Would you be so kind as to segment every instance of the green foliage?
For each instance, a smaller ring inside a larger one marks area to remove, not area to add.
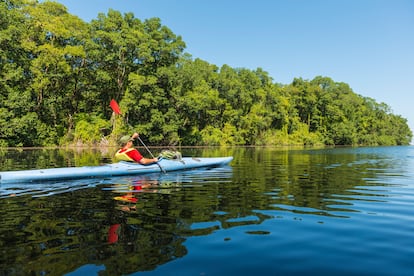
[[[75,129],[74,134],[74,141],[80,141],[87,144],[98,144],[101,140],[106,129],[110,129],[110,123],[106,120],[96,116],[92,115],[93,116],[83,115],[85,116],[80,116],[79,120],[77,120]]]
[[[291,84],[284,85],[276,83],[261,69],[251,70],[223,65],[221,68],[183,52],[186,44],[156,17],[141,21],[131,13],[122,14],[118,11],[109,10],[107,14],[99,13],[97,18],[87,23],[68,13],[66,7],[56,2],[18,1],[2,1],[0,5],[0,146],[38,146],[78,144],[99,144],[104,140],[114,144],[118,137],[128,132],[137,131],[152,144],[165,145],[321,145],[405,145],[411,143],[412,133],[405,119],[392,113],[386,104],[355,94],[346,83],[338,83],[327,77],[317,76],[312,80],[294,79]],[[122,112],[121,116],[113,113],[109,105],[111,99],[117,100]]]

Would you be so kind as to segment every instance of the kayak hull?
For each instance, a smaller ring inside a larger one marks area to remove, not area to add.
[[[135,175],[161,172],[161,171],[165,172],[181,170],[185,170],[197,168],[223,166],[229,164],[233,159],[233,157],[192,158],[190,157],[184,157],[180,160],[173,160],[163,159],[158,162],[159,166],[157,164],[143,165],[136,163],[123,161],[116,163],[97,166],[69,167],[65,168],[55,168],[15,171],[0,172],[0,183],[40,182],[41,181],[47,181],[65,179],[94,178],[128,175]]]

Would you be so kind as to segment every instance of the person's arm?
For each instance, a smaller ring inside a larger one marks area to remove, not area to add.
[[[150,158],[144,158],[144,157],[138,162],[141,164],[146,165],[158,162],[158,159],[157,158],[153,158],[149,159]]]
[[[142,156],[140,152],[136,149],[129,151],[127,153],[128,156],[134,160],[134,161],[139,163],[143,165],[146,165],[158,162],[158,159],[156,158],[146,158]]]
[[[141,164],[146,165],[158,162],[158,158],[148,158],[142,157],[142,154],[141,157],[138,162]],[[131,139],[136,140],[139,136],[139,134],[138,133],[134,133],[131,137]]]

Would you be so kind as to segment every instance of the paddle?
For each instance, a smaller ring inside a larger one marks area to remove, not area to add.
[[[121,114],[120,108],[117,102],[113,99],[110,102],[110,106],[115,113],[119,115]]]
[[[115,114],[120,115],[121,115],[121,111],[119,106],[117,102],[113,99],[112,99],[110,103],[110,106],[115,113]],[[154,155],[152,153],[139,136],[137,137],[140,142],[145,148],[146,149],[153,159],[155,159]],[[160,169],[163,173],[167,173],[165,171],[157,161],[156,163]]]

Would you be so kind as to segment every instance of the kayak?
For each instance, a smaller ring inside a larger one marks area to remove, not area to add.
[[[160,169],[156,172],[136,175],[124,175],[104,177],[95,177],[72,179],[63,179],[39,181],[26,181],[10,183],[0,183],[0,199],[21,196],[41,197],[50,196],[101,186],[102,190],[113,192],[115,196],[130,193],[132,188],[134,193],[150,193],[155,192],[165,194],[179,190],[183,187],[189,187],[200,184],[200,180],[204,184],[211,182],[219,181],[222,183],[231,181],[233,174],[233,169],[230,164],[221,166],[202,167],[193,169],[170,171],[164,174]],[[145,184],[152,184],[148,186],[144,188]]]
[[[184,157],[180,159],[162,159],[157,163],[146,165],[142,165],[138,163],[123,161],[116,163],[97,166],[68,167],[66,168],[55,168],[39,169],[15,171],[10,171],[0,172],[0,183],[10,183],[33,182],[48,181],[66,179],[95,178],[129,175],[135,175],[161,172],[165,173],[171,171],[186,170],[205,167],[214,167],[228,165],[233,159],[233,157],[220,157],[200,158]]]

